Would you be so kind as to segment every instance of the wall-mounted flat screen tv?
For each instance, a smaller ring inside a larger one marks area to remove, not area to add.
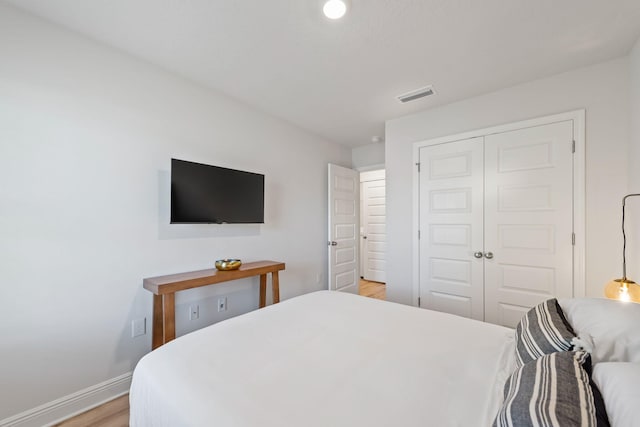
[[[171,169],[171,208],[170,223],[175,224],[187,224],[264,223],[264,175],[260,174],[191,162],[172,158]]]

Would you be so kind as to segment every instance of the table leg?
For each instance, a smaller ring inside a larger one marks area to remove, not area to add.
[[[164,333],[163,340],[163,344],[175,339],[175,293],[163,294],[163,329]]]
[[[262,308],[266,306],[266,289],[267,275],[265,274],[261,274],[260,277],[260,289],[259,304],[259,308]]]
[[[152,350],[160,347],[163,343],[164,334],[163,321],[163,312],[162,295],[157,295],[153,294],[153,304],[152,339]]]
[[[277,304],[280,300],[279,291],[279,278],[278,271],[273,271],[272,274],[272,288],[273,304]]]

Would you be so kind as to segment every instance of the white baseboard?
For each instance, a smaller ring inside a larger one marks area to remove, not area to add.
[[[36,427],[49,426],[93,408],[122,395],[128,393],[131,383],[132,373],[130,372],[101,383],[36,407],[0,421],[0,427]]]

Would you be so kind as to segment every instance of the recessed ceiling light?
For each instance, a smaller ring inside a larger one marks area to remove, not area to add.
[[[347,8],[345,1],[341,0],[329,0],[324,3],[323,9],[323,14],[330,19],[338,19],[344,16],[346,12]]]

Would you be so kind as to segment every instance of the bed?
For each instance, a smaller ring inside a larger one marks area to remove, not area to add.
[[[507,405],[506,422],[518,405],[523,390],[507,392],[516,371],[523,375],[516,383],[521,387],[532,364],[518,356],[518,336],[512,329],[446,314],[333,291],[320,291],[298,297],[227,320],[176,339],[146,355],[135,368],[130,394],[130,423],[132,427],[155,426],[235,426],[491,426]],[[640,362],[640,349],[632,339],[624,347],[628,350],[616,362]],[[578,357],[569,356],[569,364],[581,365],[594,348],[588,348]],[[584,347],[593,346],[594,337],[585,335],[585,339],[576,342]],[[594,318],[574,308],[570,313],[587,318],[583,322],[593,322]],[[570,354],[559,347],[559,354]],[[630,310],[632,317],[640,314]],[[615,383],[610,389],[620,389]]]

